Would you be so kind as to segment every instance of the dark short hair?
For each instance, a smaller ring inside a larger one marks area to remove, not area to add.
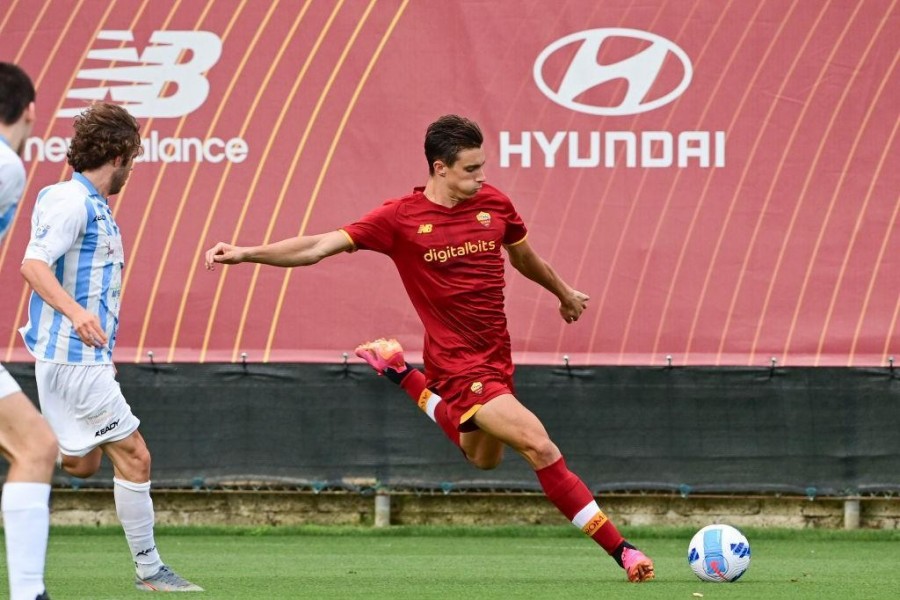
[[[441,159],[448,167],[454,164],[460,151],[475,148],[480,148],[483,142],[483,135],[478,124],[471,120],[457,115],[444,115],[429,125],[425,138],[424,147],[430,175],[434,173],[434,162]]]
[[[0,62],[0,122],[6,125],[11,125],[18,121],[30,103],[35,101],[36,96],[34,86],[29,76],[18,66],[12,63]]]
[[[75,133],[70,143],[67,155],[67,161],[77,173],[95,169],[119,157],[129,160],[137,156],[142,152],[141,139],[137,120],[121,106],[110,103],[95,103],[75,117],[74,124]]]

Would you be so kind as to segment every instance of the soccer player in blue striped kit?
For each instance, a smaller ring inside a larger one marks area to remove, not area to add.
[[[56,439],[49,426],[9,373],[0,364],[0,451],[11,462],[2,493],[2,504],[10,596],[11,600],[49,600],[44,583],[44,575],[49,527],[49,496],[57,449]],[[20,155],[35,121],[35,89],[28,75],[19,67],[10,63],[0,63],[0,242],[9,229],[26,183],[26,172]]]
[[[107,200],[118,193],[126,183],[142,147],[138,123],[123,107],[109,103],[96,103],[77,116],[66,160],[75,172],[70,180],[44,188],[38,195],[32,218],[32,228],[21,271],[33,290],[29,304],[29,323],[20,330],[28,350],[36,358],[35,372],[41,409],[59,441],[63,469],[73,475],[87,478],[98,471],[103,453],[113,463],[115,506],[134,560],[137,589],[146,591],[189,592],[204,590],[179,576],[161,561],[154,537],[154,513],[150,490],[150,453],[138,428],[140,422],[133,414],[116,380],[112,357],[118,327],[124,253],[121,235]]]

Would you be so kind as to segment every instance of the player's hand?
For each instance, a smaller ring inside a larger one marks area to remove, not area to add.
[[[213,248],[206,251],[205,256],[205,263],[206,269],[212,271],[216,263],[227,264],[238,264],[244,261],[244,255],[243,248],[219,241]]]
[[[97,348],[102,348],[106,346],[108,341],[105,331],[102,328],[98,317],[94,314],[84,309],[82,309],[73,315],[71,321],[74,329],[84,344]]]
[[[567,323],[571,323],[577,321],[586,308],[589,297],[588,295],[576,290],[572,290],[564,298],[560,300],[559,312],[562,317]]]

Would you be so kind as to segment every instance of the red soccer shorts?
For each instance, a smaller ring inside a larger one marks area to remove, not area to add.
[[[460,432],[469,432],[479,429],[472,418],[479,409],[493,399],[504,394],[514,394],[514,388],[511,378],[507,378],[497,374],[490,374],[477,377],[467,375],[457,376],[440,383],[437,387],[442,399],[446,402],[447,412],[450,419]]]

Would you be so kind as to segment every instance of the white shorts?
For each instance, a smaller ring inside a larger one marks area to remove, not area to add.
[[[0,399],[4,398],[22,390],[15,380],[0,363]]]
[[[73,365],[59,364],[38,360],[35,364],[35,374],[41,411],[58,439],[61,452],[69,456],[84,456],[100,445],[126,438],[138,429],[140,422],[132,413],[115,378],[115,368],[111,365]]]

